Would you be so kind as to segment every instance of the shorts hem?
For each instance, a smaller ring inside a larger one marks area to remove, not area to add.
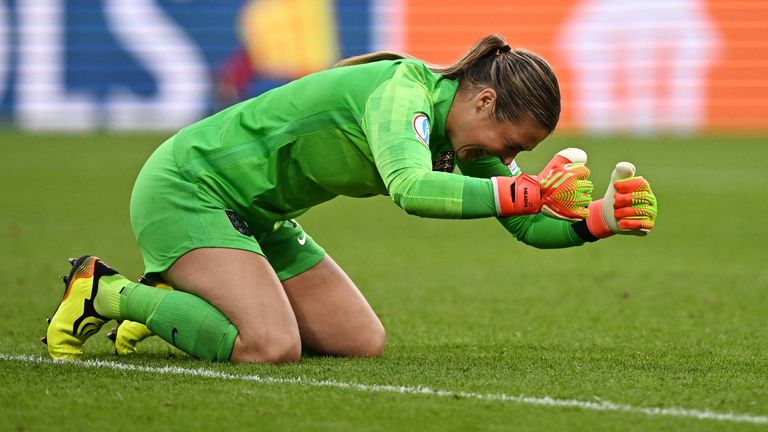
[[[323,254],[317,254],[315,259],[308,262],[303,262],[295,264],[287,268],[280,271],[275,270],[279,280],[282,282],[286,280],[299,275],[309,270],[317,265],[325,258],[326,254],[324,250],[322,250]]]
[[[215,242],[211,242],[201,243],[185,246],[177,249],[168,255],[164,259],[151,263],[145,261],[145,269],[146,275],[159,274],[167,270],[179,259],[184,255],[194,250],[204,248],[214,248],[237,249],[256,253],[266,258],[266,256],[257,243],[251,244],[244,244],[243,242],[221,241]]]

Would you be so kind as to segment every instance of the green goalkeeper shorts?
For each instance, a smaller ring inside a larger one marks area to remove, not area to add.
[[[280,280],[285,280],[306,271],[321,261],[326,253],[293,219],[276,224],[275,230],[267,233],[253,233],[244,219],[215,198],[200,190],[197,185],[186,180],[178,171],[173,155],[173,147],[168,141],[155,151],[142,169],[136,181],[131,198],[130,209],[131,226],[143,256],[146,275],[154,276],[168,269],[181,256],[194,249],[213,247],[241,249],[261,254],[267,258]]]

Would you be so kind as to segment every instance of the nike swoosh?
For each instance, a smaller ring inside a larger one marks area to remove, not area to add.
[[[306,242],[307,238],[307,234],[305,233],[303,233],[302,237],[297,238],[298,243],[303,246]]]

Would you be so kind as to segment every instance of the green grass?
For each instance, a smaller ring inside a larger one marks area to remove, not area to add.
[[[768,139],[764,136],[633,139],[624,137],[594,138],[558,135],[518,159],[523,168],[535,172],[562,146],[579,146],[588,151],[596,189],[603,191],[614,162],[631,159],[652,183],[660,203],[658,226],[648,238],[620,237],[568,250],[540,251],[517,242],[493,220],[447,221],[409,217],[385,197],[357,200],[341,198],[322,205],[300,218],[303,225],[349,273],[363,291],[389,331],[387,354],[375,360],[305,357],[299,364],[282,366],[210,364],[190,358],[158,340],[145,342],[136,358],[115,358],[106,339],[99,334],[86,345],[87,358],[154,367],[170,365],[242,375],[314,379],[374,385],[424,386],[444,390],[593,401],[601,399],[637,407],[669,407],[768,416],[768,232],[764,224],[768,188]],[[768,425],[543,406],[467,398],[401,394],[282,383],[260,383],[55,364],[0,360],[0,430],[519,430],[756,430]],[[45,356],[39,340],[64,286],[56,278],[67,271],[66,257],[95,252],[126,275],[141,274],[141,260],[128,225],[128,201],[132,183],[143,161],[165,137],[157,135],[27,135],[3,131],[0,135],[0,354]]]

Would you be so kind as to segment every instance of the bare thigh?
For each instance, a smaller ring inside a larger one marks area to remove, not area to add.
[[[320,263],[308,270],[283,282],[283,286],[292,306],[298,324],[303,346],[324,354],[347,356],[376,357],[383,353],[386,337],[384,327],[362,294],[353,282],[331,257],[327,255]]]
[[[219,309],[235,326],[239,332],[231,357],[232,362],[264,362],[273,363],[298,361],[301,354],[301,343],[298,325],[287,296],[275,272],[264,257],[256,253],[244,250],[223,248],[203,248],[190,251],[175,262],[162,276],[175,288],[200,297]]]

